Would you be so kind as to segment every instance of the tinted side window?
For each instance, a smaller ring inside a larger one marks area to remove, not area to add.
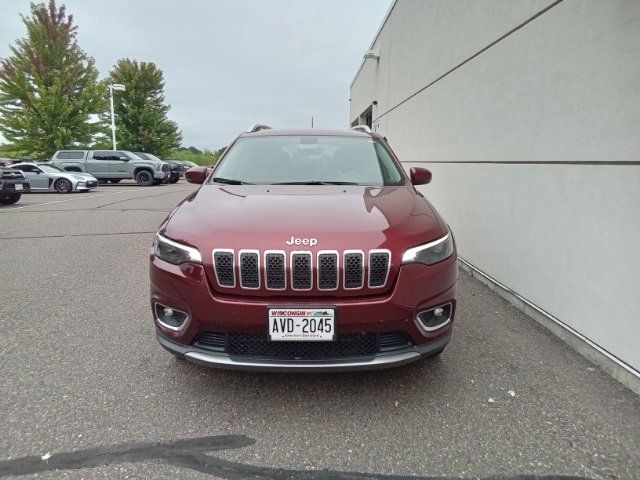
[[[93,155],[93,159],[98,160],[110,160],[117,159],[116,153],[118,153],[119,152],[107,151],[94,151],[92,157]]]
[[[84,151],[60,151],[57,156],[58,159],[83,159],[84,157]]]

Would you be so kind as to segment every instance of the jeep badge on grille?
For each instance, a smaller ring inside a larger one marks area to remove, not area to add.
[[[304,245],[315,246],[318,242],[316,238],[300,238],[292,236],[291,237],[290,239],[284,242],[288,245]]]

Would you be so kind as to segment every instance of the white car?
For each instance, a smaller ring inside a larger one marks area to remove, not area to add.
[[[90,174],[79,172],[68,172],[55,165],[48,163],[25,163],[12,164],[11,168],[21,170],[26,178],[31,181],[31,191],[54,191],[60,193],[69,193],[75,191],[87,191],[98,186],[98,180]]]

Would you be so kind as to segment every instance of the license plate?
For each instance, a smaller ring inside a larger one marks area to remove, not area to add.
[[[23,185],[21,184],[15,184],[15,190],[23,190]]]
[[[268,315],[269,336],[272,341],[333,341],[335,337],[335,309],[322,307],[314,308],[269,308]]]

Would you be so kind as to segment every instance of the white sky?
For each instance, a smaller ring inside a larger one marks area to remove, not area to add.
[[[154,62],[164,71],[166,100],[172,107],[168,117],[178,122],[183,132],[185,146],[214,149],[225,145],[238,133],[254,123],[266,123],[275,127],[309,127],[311,114],[318,128],[347,128],[349,85],[392,0],[65,0],[68,9],[79,28],[78,40],[81,48],[94,58],[101,77],[105,76],[118,59],[125,57]],[[0,4],[0,58],[10,55],[9,45],[26,33],[18,15],[29,13],[29,0],[2,0]]]

